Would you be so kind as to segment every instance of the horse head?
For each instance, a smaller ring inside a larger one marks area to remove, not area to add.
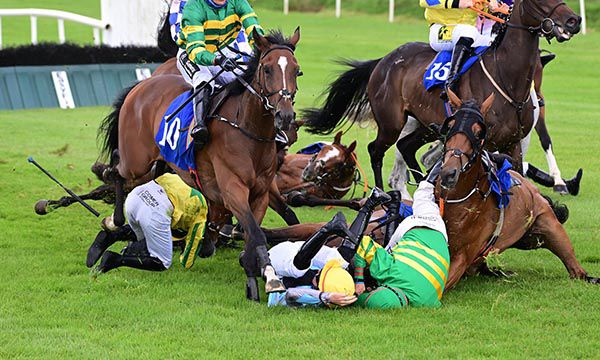
[[[302,75],[298,62],[294,54],[296,46],[300,39],[300,29],[297,28],[291,38],[286,39],[278,32],[272,32],[265,36],[260,35],[254,28],[253,35],[258,52],[257,56],[258,62],[254,79],[264,106],[275,118],[275,128],[282,130],[288,130],[295,117],[294,104],[294,99],[298,89],[297,84],[297,77]]]
[[[487,127],[484,121],[485,116],[493,104],[495,94],[491,94],[483,103],[480,108],[478,104],[475,100],[469,100],[464,102],[457,97],[450,89],[448,93],[450,101],[453,107],[457,109],[456,112],[446,119],[440,131],[440,132],[445,139],[444,144],[444,157],[440,175],[442,187],[446,189],[453,189],[458,182],[461,173],[467,172],[475,162],[483,149],[486,137]]]
[[[309,163],[305,168],[302,175],[302,179],[307,182],[313,182],[322,180],[323,178],[330,177],[338,179],[342,179],[353,174],[355,170],[356,164],[353,154],[356,147],[356,141],[354,141],[347,147],[341,143],[342,132],[340,130],[336,135],[332,144],[327,144],[316,154],[312,157]]]
[[[521,0],[519,8],[520,18],[523,25],[531,27],[537,30],[547,38],[556,37],[558,42],[568,41],[571,37],[579,32],[582,19],[562,0]]]

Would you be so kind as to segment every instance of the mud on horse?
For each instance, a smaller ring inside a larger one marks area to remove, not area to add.
[[[488,165],[484,165],[483,158],[488,156],[483,150],[486,140],[487,128],[484,117],[488,114],[494,100],[493,94],[483,103],[480,110],[478,104],[472,100],[463,103],[455,94],[449,92],[450,100],[457,111],[445,121],[442,130],[446,137],[444,147],[444,155],[437,194],[443,204],[445,221],[447,228],[451,258],[447,289],[455,285],[466,272],[471,273],[486,269],[485,257],[490,251],[501,252],[509,248],[528,249],[546,248],[560,258],[572,278],[582,279],[595,284],[599,283],[600,279],[588,276],[576,258],[570,239],[561,223],[566,221],[568,214],[566,207],[553,203],[543,196],[534,185],[515,171],[508,172],[518,185],[510,188],[510,201],[503,208],[499,208],[497,197],[491,192],[490,173]]]
[[[274,141],[277,129],[286,130],[294,118],[293,102],[297,89],[297,76],[301,73],[293,51],[300,38],[299,28],[289,40],[277,31],[264,37],[254,31],[256,53],[242,79],[227,87],[230,95],[215,112],[209,125],[213,139],[202,151],[196,153],[199,184],[184,170],[169,164],[189,186],[200,187],[209,203],[209,221],[212,225],[207,231],[203,247],[212,247],[218,233],[214,230],[222,226],[233,213],[244,229],[246,244],[242,263],[247,276],[247,298],[259,300],[257,277],[265,276],[267,292],[281,290],[283,287],[273,270],[267,253],[265,237],[259,226],[266,212],[269,199],[269,189],[274,179],[276,168],[276,150]],[[119,155],[111,160],[112,169],[109,173],[116,185],[116,199],[115,222],[124,222],[122,208],[124,191],[151,180],[153,163],[163,160],[154,139],[167,109],[173,100],[190,88],[180,76],[162,75],[145,80],[131,89],[103,124],[105,137],[104,153]]]

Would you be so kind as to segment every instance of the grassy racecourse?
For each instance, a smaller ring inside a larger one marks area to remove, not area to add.
[[[386,313],[360,310],[268,309],[265,304],[247,302],[243,295],[244,274],[237,264],[237,250],[221,250],[212,259],[199,259],[191,271],[183,271],[178,265],[163,274],[124,269],[93,279],[84,264],[86,250],[99,228],[99,221],[78,205],[40,218],[32,212],[36,199],[64,196],[61,190],[25,161],[30,154],[68,185],[81,192],[96,184],[88,167],[96,160],[95,130],[109,108],[85,108],[68,111],[52,110],[0,112],[0,230],[0,358],[269,358],[429,358],[433,357],[490,358],[591,358],[600,356],[600,316],[597,308],[600,288],[570,279],[559,260],[546,250],[531,252],[509,251],[500,258],[507,268],[519,274],[508,281],[478,277],[466,279],[445,296],[441,310],[411,309]],[[580,166],[586,170],[580,197],[562,197],[572,212],[567,228],[582,264],[592,275],[600,276],[600,213],[598,207],[600,167],[597,116],[600,112],[598,33],[592,32],[565,44],[546,46],[558,54],[557,60],[548,66],[544,86],[548,107],[548,121],[564,176],[571,176]],[[427,28],[424,22],[404,19],[389,25],[384,16],[346,15],[337,21],[330,13],[281,16],[279,12],[261,11],[262,23],[291,32],[297,24],[302,26],[302,41],[297,53],[305,75],[300,81],[298,108],[312,105],[337,68],[330,60],[341,56],[365,59],[382,56],[402,42],[427,39]],[[375,129],[352,129],[344,140],[358,139],[359,160],[368,167],[366,144],[374,137]],[[318,209],[298,209],[299,216],[304,222],[325,220],[335,214]],[[10,21],[5,20],[5,39],[18,32],[18,42],[28,39],[28,22],[15,22],[16,30],[6,29]],[[97,9],[86,6],[98,1],[52,1],[71,10],[73,4],[92,16]],[[545,167],[544,157],[534,138],[528,160]],[[293,150],[322,138],[303,134]],[[263,224],[268,227],[282,225],[271,211]],[[87,31],[75,33],[77,42],[89,41]],[[388,175],[394,155],[390,151],[384,166]],[[108,206],[93,204],[105,215],[111,213]],[[27,6],[42,6],[49,1],[28,1]],[[20,5],[24,2],[9,1],[7,7]]]

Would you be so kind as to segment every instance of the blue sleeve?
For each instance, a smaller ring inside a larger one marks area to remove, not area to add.
[[[278,306],[301,307],[302,306],[318,306],[324,303],[319,299],[321,292],[308,286],[303,286],[301,287],[291,288],[282,293],[273,293],[269,294],[268,305],[269,307]],[[323,297],[327,297],[328,293],[323,293]]]

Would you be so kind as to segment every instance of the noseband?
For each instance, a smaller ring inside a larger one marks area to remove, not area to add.
[[[444,155],[452,151],[452,157],[459,158],[461,163],[461,173],[466,172],[474,163],[483,148],[485,141],[487,128],[484,122],[483,116],[480,111],[472,108],[463,107],[458,109],[455,113],[446,119],[440,131],[441,134],[444,138]],[[470,143],[473,150],[470,155],[466,153],[462,150],[457,148],[447,148],[446,144],[449,139],[459,133],[465,134]],[[474,124],[478,124],[482,129],[481,133],[477,135],[473,132],[472,128]],[[449,123],[455,119],[455,124],[449,129]],[[463,154],[468,160],[464,165],[462,159]]]
[[[537,26],[527,26],[512,24],[507,21],[505,25],[512,28],[526,30],[535,35],[544,36],[549,40],[552,38],[554,29],[556,25],[554,21],[551,17],[558,8],[562,6],[567,6],[565,2],[562,1],[554,6],[550,11],[548,15],[545,15],[544,12],[537,3],[533,5],[529,4],[528,0],[523,0],[519,3],[521,16],[528,14],[533,17],[533,19],[541,23]]]

